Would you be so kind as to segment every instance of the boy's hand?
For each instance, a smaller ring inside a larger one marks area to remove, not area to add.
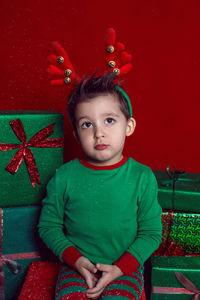
[[[110,282],[119,277],[123,275],[123,272],[115,265],[97,264],[96,265],[97,270],[101,271],[102,273],[102,275],[98,281],[95,287],[91,288],[90,287],[87,291],[87,294],[88,298],[93,299],[98,299],[98,298],[101,294],[105,288]]]
[[[96,277],[94,275],[97,271],[97,269],[86,257],[82,256],[76,261],[75,266],[77,270],[84,278],[90,290],[91,289],[95,286],[95,285],[97,281]]]

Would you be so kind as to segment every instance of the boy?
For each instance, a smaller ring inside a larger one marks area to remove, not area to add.
[[[47,196],[43,201],[43,206],[39,226],[39,232],[41,237],[65,265],[60,272],[56,289],[56,299],[103,299],[107,296],[111,299],[122,299],[123,296],[129,299],[139,299],[143,288],[142,271],[143,263],[157,248],[161,240],[161,210],[157,200],[157,182],[150,169],[131,158],[123,157],[123,150],[126,136],[130,136],[134,131],[136,123],[132,116],[130,101],[124,91],[113,82],[114,75],[106,72],[103,76],[86,78],[76,87],[69,101],[68,111],[74,130],[74,134],[85,154],[85,159],[76,159],[66,164],[59,169],[49,183],[47,189]]]

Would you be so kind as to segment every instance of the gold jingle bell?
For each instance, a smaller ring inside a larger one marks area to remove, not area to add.
[[[60,65],[61,64],[64,62],[64,57],[60,56],[58,56],[57,61]]]
[[[113,72],[115,75],[119,75],[120,73],[120,69],[116,68],[115,69],[114,67]]]
[[[111,45],[107,47],[106,50],[108,53],[113,53],[114,51],[114,46]]]
[[[64,81],[67,86],[71,81],[72,80],[68,77],[65,77]]]
[[[73,72],[69,69],[66,69],[64,72],[66,76],[70,76],[72,73]]]
[[[112,68],[115,67],[116,64],[115,61],[109,61],[108,65],[110,65],[108,66]]]

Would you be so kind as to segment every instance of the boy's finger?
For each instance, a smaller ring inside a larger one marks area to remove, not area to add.
[[[87,290],[87,293],[86,293],[89,299],[98,299],[98,298],[102,293],[104,290],[104,288],[103,288],[97,292],[91,293],[90,294]]]
[[[105,272],[109,272],[110,270],[110,265],[105,264],[101,264],[97,263],[96,266],[96,268],[100,271]]]
[[[97,268],[91,263],[90,262],[87,264],[87,268],[90,272],[95,273],[97,272]]]
[[[90,290],[91,289],[93,288],[93,283],[91,279],[90,281],[89,277],[87,280],[86,278],[86,282]]]
[[[89,299],[95,299],[95,300],[100,298],[98,297],[102,294],[103,290],[103,288],[101,291],[95,294],[91,294],[93,295],[86,293],[88,294],[86,294]]]
[[[91,273],[91,276],[90,274],[86,274],[85,276],[85,280],[90,290],[91,289],[93,288],[95,284]]]
[[[102,278],[100,278],[97,283],[97,284],[94,288],[90,289],[87,290],[87,293],[90,294],[94,294],[98,293],[105,288],[106,284],[105,280]]]

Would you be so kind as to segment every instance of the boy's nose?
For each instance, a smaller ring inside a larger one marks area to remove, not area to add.
[[[94,133],[95,138],[105,137],[103,136],[105,135],[103,130],[102,127],[96,127]]]

